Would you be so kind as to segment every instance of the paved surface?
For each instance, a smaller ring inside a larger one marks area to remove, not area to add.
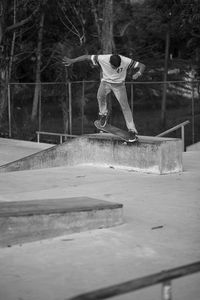
[[[9,162],[17,160],[29,155],[33,154],[39,151],[52,147],[54,145],[50,144],[40,143],[40,144],[32,142],[27,141],[17,140],[8,139],[0,138],[0,166],[9,163]]]
[[[0,174],[0,201],[13,201],[71,197],[89,197],[121,203],[124,205],[124,224],[111,228],[73,234],[51,239],[0,249],[0,300],[62,300],[81,293],[140,277],[200,260],[200,204],[199,200],[200,188],[200,152],[187,152],[183,154],[184,172],[171,175],[163,175],[145,174],[110,168],[78,167],[64,167],[27,171],[4,173]],[[200,272],[177,280],[173,281],[173,297],[177,300],[200,300]],[[153,300],[161,298],[161,285],[156,286],[122,296],[111,299]]]

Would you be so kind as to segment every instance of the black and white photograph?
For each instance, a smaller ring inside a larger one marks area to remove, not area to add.
[[[98,300],[102,299],[125,300],[200,300],[200,0],[0,0],[0,300]]]

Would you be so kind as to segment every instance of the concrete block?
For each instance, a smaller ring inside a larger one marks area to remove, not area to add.
[[[117,167],[129,168],[127,169],[143,172],[159,174],[165,174],[178,172],[182,172],[183,168],[182,163],[182,142],[180,139],[166,138],[139,136],[139,143],[124,143],[113,135],[107,134],[101,133],[103,134],[89,136],[90,142],[86,144],[88,148],[87,151],[87,161],[93,162],[93,164],[104,164],[111,165]]]
[[[55,146],[18,160],[4,165],[0,167],[0,172],[17,171],[23,170],[43,168],[63,166],[70,166],[84,164],[96,166],[110,166],[130,169],[136,171],[160,174],[165,174],[178,172],[182,172],[183,168],[182,163],[182,141],[178,139],[158,137],[151,137],[139,136],[139,142],[125,144],[116,136],[104,133],[100,134],[93,134],[80,137]]]
[[[78,232],[95,229],[104,228],[115,226],[123,223],[123,205],[121,204],[85,197],[72,197],[74,198],[58,199],[50,199],[10,202],[0,202],[0,247],[4,247],[48,238]]]

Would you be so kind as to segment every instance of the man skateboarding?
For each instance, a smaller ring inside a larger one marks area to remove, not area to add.
[[[145,65],[141,63],[124,56],[116,54],[107,54],[103,55],[85,55],[74,58],[63,57],[63,62],[65,66],[69,66],[74,63],[87,60],[92,62],[93,64],[101,67],[102,75],[101,82],[98,91],[97,96],[99,108],[99,120],[101,127],[106,126],[108,118],[107,100],[107,96],[112,90],[121,107],[125,120],[127,128],[129,132],[129,142],[134,142],[137,138],[137,130],[134,123],[133,118],[130,107],[128,102],[127,93],[125,85],[125,81],[128,70],[133,69],[139,69],[136,73],[132,75],[132,79],[136,79],[142,75],[145,69]]]

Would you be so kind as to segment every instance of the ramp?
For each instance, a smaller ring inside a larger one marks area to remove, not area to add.
[[[105,228],[122,224],[123,221],[122,210],[123,205],[121,204],[85,197],[72,197],[74,198],[58,199],[47,199],[27,201],[7,202],[0,202],[0,246],[2,247],[54,237],[72,233],[101,228]]]
[[[6,164],[12,161],[18,160],[24,157],[38,152],[39,151],[49,148],[53,146],[52,144],[44,143],[38,143],[14,139],[0,138],[0,165]]]
[[[103,133],[98,133],[79,137],[59,145],[54,146],[23,158],[4,165],[0,167],[0,172],[16,171],[33,169],[54,167],[63,166],[70,166],[83,164],[97,166],[110,166],[129,169],[135,171],[145,172],[159,174],[166,174],[180,172],[183,170],[182,163],[182,143],[180,139],[153,137],[139,136],[139,142],[137,143],[124,144],[119,138],[111,134]]]

